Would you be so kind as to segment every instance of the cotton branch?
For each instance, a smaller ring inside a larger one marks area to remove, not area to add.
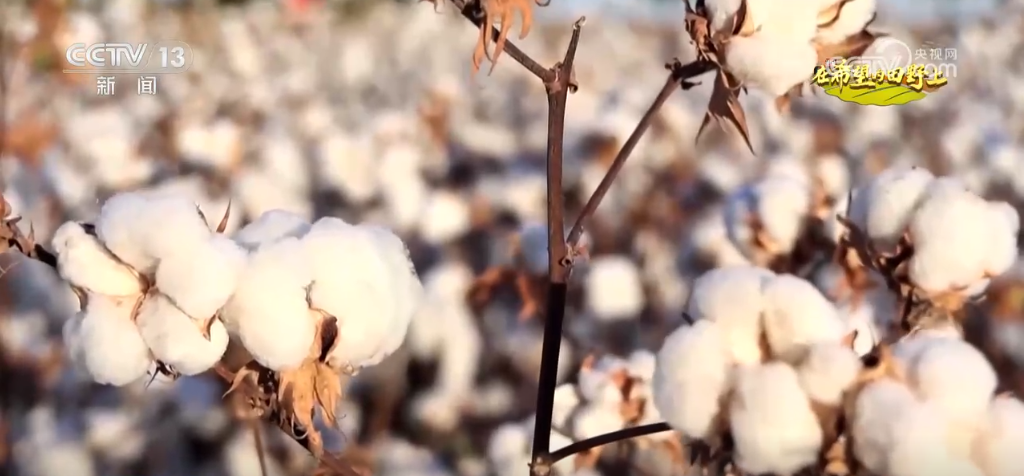
[[[665,66],[670,72],[662,89],[633,131],[620,150],[597,188],[590,197],[575,222],[568,236],[568,242],[570,246],[576,244],[582,235],[585,221],[594,213],[614,181],[621,169],[639,141],[647,131],[652,121],[669,97],[676,91],[677,87],[687,90],[699,84],[689,80],[712,70],[715,66],[710,61],[698,60],[683,65],[677,59]]]
[[[565,112],[568,93],[577,87],[573,82],[573,64],[585,18],[581,18],[574,24],[571,39],[563,60],[550,69],[549,78],[544,81],[548,99],[547,191],[548,219],[549,281],[548,288],[547,317],[545,323],[537,400],[537,408],[532,451],[531,473],[538,476],[550,473],[550,466],[547,462],[550,451],[550,434],[562,330],[566,303],[567,281],[571,265],[565,240],[564,223],[564,202],[562,182],[562,172]]]

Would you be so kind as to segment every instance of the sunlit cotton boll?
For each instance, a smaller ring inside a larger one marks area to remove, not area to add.
[[[696,280],[687,308],[687,311],[693,319],[713,321],[719,325],[715,333],[722,336],[726,352],[731,362],[737,364],[752,364],[761,362],[764,357],[760,344],[762,333],[762,314],[765,303],[762,288],[775,277],[774,273],[762,268],[747,266],[733,266],[715,269],[704,274]]]
[[[613,256],[603,256],[592,260],[585,281],[585,297],[587,309],[597,318],[604,321],[633,319],[642,311],[645,301],[644,291],[639,270],[635,263],[626,256],[615,255]]]
[[[584,364],[577,377],[577,388],[581,396],[588,401],[595,402],[618,403],[623,400],[622,392],[618,385],[621,381],[620,377],[625,377],[627,370],[627,361],[613,355],[604,355]]]
[[[817,54],[809,42],[775,33],[760,32],[748,37],[732,37],[725,48],[725,62],[728,69],[741,83],[751,88],[756,88],[774,96],[781,96],[797,85],[807,81],[817,62]]]
[[[136,299],[119,299],[93,294],[89,294],[87,308],[66,322],[63,333],[65,343],[73,360],[97,383],[119,386],[127,385],[145,376],[152,363],[149,350],[132,320],[132,312]]]
[[[720,331],[719,324],[711,321],[701,320],[690,326],[679,327],[668,336],[658,354],[653,381],[653,402],[658,411],[672,427],[681,432],[687,439],[703,439],[715,434],[714,421],[719,412],[721,398],[729,389],[731,368],[724,338]]]
[[[164,258],[157,267],[155,283],[158,289],[187,315],[195,319],[212,319],[217,312],[228,300],[234,292],[248,256],[245,250],[225,235],[211,235],[207,240],[181,253]]]
[[[908,407],[898,414],[893,422],[893,433],[897,436],[893,440],[893,444],[889,449],[887,466],[889,474],[893,476],[984,476],[979,468],[965,455],[960,455],[950,450],[947,444],[951,429],[943,418],[941,411],[926,403],[919,403]]]
[[[925,339],[926,343],[917,356],[909,363],[908,376],[912,386],[920,397],[934,405],[947,419],[957,422],[971,422],[980,421],[987,409],[997,384],[997,376],[991,365],[980,351],[968,343],[958,339],[934,339]]]
[[[896,419],[920,404],[907,386],[894,380],[883,379],[869,384],[857,395],[854,406],[854,416],[850,428],[854,454],[859,462],[873,474],[887,474],[889,452],[900,436],[893,424]]]
[[[909,233],[916,249],[909,263],[909,274],[912,282],[926,292],[936,293],[967,288],[984,278],[992,247],[990,235],[996,215],[990,212],[988,203],[971,193],[951,179],[940,179],[933,182],[923,202],[911,221]],[[953,254],[948,250],[957,250]]]
[[[422,289],[409,275],[415,276],[403,250],[386,244],[380,231],[369,225],[351,225],[339,219],[327,217],[318,220],[302,240],[313,274],[313,280],[309,295],[312,306],[337,318],[340,331],[338,344],[329,357],[329,361],[340,367],[348,365],[358,368],[378,363],[400,345],[416,307],[422,297]]]
[[[799,377],[801,386],[807,394],[810,399],[823,404],[833,406],[840,404],[845,392],[853,384],[862,368],[861,360],[856,352],[845,346],[834,343],[818,343],[810,346],[807,356],[796,369]]]
[[[273,370],[288,370],[298,367],[309,352],[316,332],[314,321],[311,317],[307,301],[307,288],[313,280],[313,271],[305,257],[304,244],[295,238],[284,238],[260,246],[250,256],[234,294],[222,311],[221,318],[228,330],[237,334],[243,345],[259,363]]]
[[[229,338],[224,325],[216,318],[209,323],[209,339],[203,336],[203,331],[199,328],[208,325],[205,321],[194,320],[184,313],[165,296],[160,293],[148,297],[140,308],[137,323],[140,333],[156,359],[170,366],[183,375],[196,375],[212,368],[222,357],[227,347]]]
[[[422,236],[429,244],[440,245],[458,238],[468,231],[470,227],[470,210],[468,201],[456,192],[444,191],[436,191],[429,196],[420,215],[419,229]]]
[[[103,205],[95,224],[97,236],[113,254],[140,273],[149,275],[155,270],[158,260],[182,250],[186,250],[207,238],[211,232],[205,221],[200,215],[195,203],[184,197],[136,192],[127,192],[110,197]]]
[[[129,268],[120,262],[101,244],[97,238],[87,233],[81,225],[75,222],[66,222],[57,229],[51,241],[53,250],[57,254],[58,262],[57,268],[61,277],[72,285],[94,293],[110,296],[132,296],[142,292],[142,284],[138,276]]]
[[[742,368],[737,371],[735,394],[729,408],[730,414],[730,426],[736,447],[736,464],[745,471],[754,474],[773,474],[790,476],[817,461],[823,437],[817,418],[812,410],[807,396],[801,388],[796,370],[780,361],[768,364]]]
[[[234,233],[233,238],[236,242],[248,249],[254,249],[262,244],[288,237],[298,238],[305,234],[311,227],[310,223],[300,215],[284,210],[275,209],[264,212],[256,219]]]
[[[846,334],[846,327],[833,304],[825,298],[817,288],[807,281],[792,275],[779,275],[764,287],[765,308],[764,317],[765,336],[774,357],[789,363],[794,363],[804,356],[812,344],[822,342],[840,343]]]
[[[926,191],[935,178],[928,170],[917,167],[908,168],[891,168],[882,172],[859,193],[855,195],[851,206],[852,214],[851,220],[867,233],[875,244],[876,248],[883,252],[892,252],[905,231],[915,210],[925,198]]]
[[[995,399],[990,403],[984,428],[976,444],[975,457],[977,462],[989,476],[1015,476],[1024,473],[1024,460],[1020,457],[1024,444],[1024,403],[1013,397],[1000,397]]]
[[[725,218],[727,231],[730,241],[748,258],[783,255],[792,251],[795,247],[810,209],[811,201],[810,189],[805,183],[782,176],[772,176],[754,184],[740,189],[728,198],[726,203]],[[760,225],[760,234],[753,226]]]

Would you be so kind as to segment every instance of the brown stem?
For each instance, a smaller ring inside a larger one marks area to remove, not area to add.
[[[571,247],[577,243],[583,232],[584,223],[595,211],[611,186],[621,169],[639,141],[646,132],[654,118],[668,98],[679,88],[686,90],[698,84],[687,81],[712,70],[714,65],[707,61],[697,60],[684,65],[676,59],[665,67],[671,71],[661,91],[635,128],[618,153],[599,185],[590,197],[576,220],[568,236],[568,242]]]
[[[600,435],[577,442],[571,444],[556,451],[550,453],[548,463],[553,464],[569,456],[603,446],[608,444],[648,435],[673,430],[667,423],[657,423],[632,427]]]

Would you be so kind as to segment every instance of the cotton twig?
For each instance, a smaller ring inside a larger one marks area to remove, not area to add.
[[[636,426],[600,435],[574,443],[551,453],[548,460],[548,464],[553,464],[569,456],[606,445],[622,441],[672,430],[668,423],[659,423]]]
[[[714,69],[714,64],[709,61],[699,60],[682,65],[676,58],[672,63],[665,64],[670,73],[661,91],[643,116],[619,151],[602,180],[590,197],[577,218],[568,236],[568,242],[570,246],[575,245],[583,234],[585,222],[594,213],[637,144],[649,128],[652,122],[664,104],[677,88],[687,90],[699,84],[688,81]]]

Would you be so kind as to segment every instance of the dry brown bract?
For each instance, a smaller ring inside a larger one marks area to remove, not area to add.
[[[532,25],[533,13],[532,9],[534,3],[540,6],[547,6],[550,0],[479,0],[484,17],[480,25],[478,41],[473,54],[473,72],[478,72],[485,56],[491,63],[490,73],[494,68],[497,61],[504,49],[508,34],[511,30],[516,14],[521,15],[522,21],[520,30],[519,39],[524,39],[529,33]],[[498,37],[495,43],[493,53],[488,49],[488,44],[493,36],[496,21],[500,27]]]

